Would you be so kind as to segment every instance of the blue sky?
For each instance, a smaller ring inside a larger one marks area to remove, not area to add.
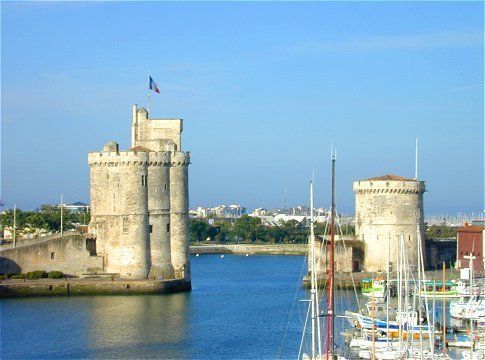
[[[129,147],[132,103],[146,105],[146,75],[149,68],[162,93],[152,96],[152,117],[184,117],[183,147],[191,152],[190,183],[190,207],[210,206],[222,203],[240,203],[250,208],[282,206],[286,187],[289,206],[308,203],[308,181],[314,168],[316,176],[316,206],[329,206],[330,142],[338,149],[337,174],[338,208],[353,213],[352,181],[389,173],[414,177],[414,137],[420,137],[420,178],[426,180],[425,211],[431,213],[477,212],[484,209],[484,75],[483,2],[400,2],[222,3],[132,3],[2,2],[2,195],[2,202],[28,209],[57,201],[62,192],[67,202],[89,201],[89,171],[86,152],[99,150],[109,140],[117,140],[123,149]]]

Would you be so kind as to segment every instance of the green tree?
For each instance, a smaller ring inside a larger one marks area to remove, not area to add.
[[[216,241],[221,243],[230,241],[233,235],[232,236],[233,225],[229,222],[223,221],[217,224],[218,231],[217,234],[215,238]]]
[[[25,217],[25,225],[27,225],[32,228],[37,229],[49,230],[48,223],[42,213],[36,212],[28,212]]]
[[[42,205],[39,212],[44,218],[47,224],[47,229],[53,231],[60,231],[61,223],[61,209],[59,206],[47,205]],[[78,223],[78,215],[64,208],[63,211],[63,229],[68,230],[74,228],[76,223]]]
[[[426,238],[438,238],[442,239],[443,238],[456,238],[457,234],[457,227],[452,227],[441,225],[432,225],[427,228],[425,235]]]
[[[199,242],[205,239],[206,237],[207,232],[208,228],[208,224],[203,221],[194,219],[190,219],[189,222],[189,236],[191,241],[195,241]]]
[[[244,240],[248,240],[252,242],[257,239],[258,230],[261,225],[261,219],[256,217],[251,217],[247,215],[243,215],[235,221],[233,228],[234,235]]]
[[[5,211],[0,215],[0,220],[2,228],[8,228],[13,229],[14,219],[14,213],[13,209],[9,209]],[[25,212],[20,209],[16,209],[16,226],[17,230],[22,229],[25,225],[26,212]]]

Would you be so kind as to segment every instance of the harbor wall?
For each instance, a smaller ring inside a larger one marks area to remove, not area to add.
[[[239,254],[243,255],[247,254],[252,255],[306,255],[308,248],[308,244],[273,244],[269,245],[261,244],[206,244],[202,245],[190,245],[190,254]]]
[[[19,244],[18,246],[0,250],[0,274],[15,273],[25,273],[38,270],[51,271],[62,271],[63,273],[75,276],[80,276],[84,273],[89,272],[103,272],[103,258],[100,256],[91,256],[88,240],[84,235],[78,234],[68,234],[64,236],[52,237],[45,239],[40,238],[37,242],[30,242],[26,244]]]
[[[191,290],[191,285],[189,281],[181,280],[130,280],[126,279],[122,280],[118,279],[111,280],[95,279],[63,279],[59,280],[49,279],[43,279],[41,280],[9,280],[0,282],[0,298],[17,297],[58,296],[100,295],[131,295],[162,294],[189,291]]]

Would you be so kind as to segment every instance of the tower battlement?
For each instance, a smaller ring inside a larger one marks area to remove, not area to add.
[[[185,166],[190,164],[190,154],[189,152],[185,152],[177,151],[178,152],[174,152],[172,156],[171,161],[172,166]]]
[[[382,193],[398,193],[402,194],[406,193],[415,194],[419,194],[425,192],[425,182],[423,181],[410,180],[406,181],[396,180],[380,180],[376,181],[368,180],[362,181],[356,181],[353,185],[353,189],[355,193],[371,193],[375,194]]]
[[[181,151],[182,147],[181,140],[181,134],[183,130],[183,120],[175,118],[159,119],[150,119],[147,110],[143,108],[138,109],[137,105],[133,105],[132,138],[132,147],[141,146],[151,150],[152,151]]]
[[[88,154],[88,161],[89,165],[94,166],[131,166],[135,165],[137,166],[144,165],[148,164],[149,160],[149,154],[144,152],[122,151],[117,152],[93,152]]]

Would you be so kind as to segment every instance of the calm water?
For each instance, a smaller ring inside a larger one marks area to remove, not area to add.
[[[193,289],[191,293],[160,296],[115,296],[12,299],[1,301],[1,358],[162,358],[167,359],[276,358],[283,338],[291,309],[294,304],[287,335],[281,357],[295,357],[298,350],[300,326],[298,306],[302,308],[305,304],[294,301],[305,259],[299,256],[230,256],[206,255],[192,258]]]
[[[293,359],[297,357],[303,320],[308,303],[297,300],[309,297],[300,287],[300,281],[306,267],[304,256],[236,256],[203,255],[192,258],[193,288],[192,293],[158,296],[115,296],[12,299],[1,301],[1,359],[127,358],[192,359]],[[341,291],[338,296],[337,309],[355,308],[355,298],[351,291]],[[339,319],[337,324],[341,330],[345,321]]]

